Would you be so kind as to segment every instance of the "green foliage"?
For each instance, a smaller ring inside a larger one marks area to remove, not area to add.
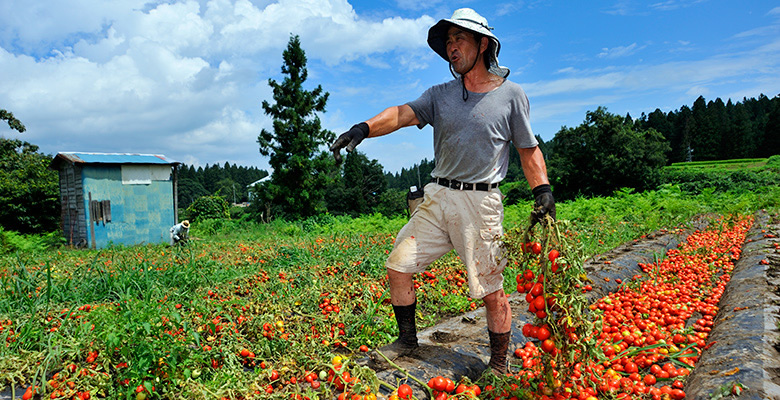
[[[572,199],[579,195],[590,196],[607,196],[619,188],[630,187],[640,191],[653,188],[657,185],[660,169],[665,163],[664,153],[668,150],[669,146],[662,136],[654,129],[638,130],[630,120],[607,112],[605,108],[599,107],[596,111],[588,112],[583,124],[575,128],[562,128],[553,139],[555,151],[550,158],[549,165],[556,199]]]
[[[404,168],[399,172],[394,174],[386,174],[388,185],[387,187],[405,191],[408,191],[411,186],[424,187],[431,179],[431,173],[435,166],[435,160],[431,160],[423,159],[419,164],[415,164],[408,169]]]
[[[708,191],[721,192],[732,191],[737,192],[756,191],[768,186],[780,185],[780,176],[777,165],[780,156],[774,156],[767,160],[734,160],[692,163],[683,163],[663,168],[661,176],[661,184],[669,184],[678,185],[683,192],[698,194]]]
[[[208,219],[230,219],[230,207],[227,201],[222,196],[202,196],[194,201],[186,210],[187,217],[193,221],[200,221]]]
[[[7,111],[3,109],[0,109],[0,120],[8,121],[7,122],[10,128],[16,130],[20,133],[23,133],[26,129],[24,125],[19,120],[14,117],[12,113]]]
[[[766,168],[775,170],[776,171],[780,170],[780,155],[776,155],[767,159]]]
[[[291,36],[287,48],[283,53],[282,73],[286,75],[281,84],[270,78],[268,84],[272,87],[275,105],[263,100],[262,106],[266,114],[273,118],[273,131],[262,130],[257,139],[261,155],[269,156],[269,163],[274,171],[269,187],[270,202],[279,209],[283,217],[294,219],[311,216],[325,211],[324,197],[328,176],[327,172],[333,162],[327,154],[316,154],[317,149],[333,140],[335,134],[322,128],[316,112],[324,112],[328,94],[319,85],[312,91],[304,90],[303,83],[307,80],[306,58],[298,36]],[[266,209],[271,210],[275,207],[267,206]]]
[[[742,102],[733,103],[730,99],[725,103],[719,98],[709,102],[702,96],[696,99],[692,107],[682,106],[679,110],[665,113],[658,109],[647,115],[643,114],[637,122],[643,129],[654,129],[661,133],[671,146],[666,155],[671,163],[694,160],[708,160],[765,157],[780,153],[780,95],[770,99],[763,94],[756,98],[744,98]]]
[[[718,168],[733,169],[756,168],[766,165],[768,159],[760,158],[754,158],[752,159],[732,159],[724,160],[702,161],[695,161],[674,163],[669,167],[696,168]]]
[[[59,199],[58,176],[56,171],[49,169],[51,157],[38,152],[38,146],[16,139],[10,139],[0,138],[0,225],[7,230],[11,230],[23,233],[37,233],[54,231],[58,228],[59,216]]]
[[[23,235],[13,231],[4,231],[0,226],[0,255],[18,252],[22,252],[27,253],[44,251],[56,246],[64,244],[65,240],[58,232],[53,232],[38,234]]]
[[[178,198],[180,207],[186,207],[193,203],[198,198],[202,196],[206,196],[210,194],[209,192],[201,183],[194,179],[190,178],[180,178],[177,183]]]
[[[504,201],[506,205],[513,205],[524,201],[533,200],[534,198],[530,187],[525,179],[518,181],[505,183],[500,186],[501,190],[504,195]]]
[[[241,198],[243,194],[243,187],[236,182],[229,178],[225,178],[217,182],[215,195],[219,195],[231,201],[231,203],[238,203]]]
[[[379,213],[387,217],[392,217],[400,215],[408,215],[407,205],[407,201],[406,199],[408,190],[388,189],[383,192],[379,195],[378,203],[374,209],[374,212]]]
[[[179,203],[181,207],[186,207],[199,197],[207,195],[219,194],[236,203],[248,202],[248,185],[268,176],[268,172],[254,167],[232,165],[226,162],[223,167],[217,164],[209,166],[195,168],[191,166],[183,165],[179,168],[178,179],[178,189]]]
[[[358,151],[353,151],[346,156],[343,168],[343,176],[335,176],[333,184],[329,185],[326,197],[328,212],[338,215],[347,214],[354,216],[372,213],[379,205],[387,186],[386,178],[382,167],[377,160],[370,160],[362,153]]]

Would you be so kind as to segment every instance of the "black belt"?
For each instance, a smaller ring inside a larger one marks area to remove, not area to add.
[[[443,178],[434,178],[430,181],[452,189],[461,190],[467,190],[488,191],[499,186],[499,183],[488,184],[486,183],[468,183],[462,182],[455,180],[450,180]]]

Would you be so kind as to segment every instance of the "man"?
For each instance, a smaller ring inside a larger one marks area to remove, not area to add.
[[[441,20],[429,30],[428,41],[431,48],[449,63],[454,80],[430,88],[418,99],[403,105],[388,108],[369,120],[354,126],[338,138],[331,147],[338,162],[341,147],[351,152],[364,138],[385,135],[403,127],[433,125],[434,135],[435,167],[431,174],[434,179],[424,189],[424,200],[397,236],[394,248],[386,262],[392,303],[399,328],[399,339],[380,350],[391,359],[412,354],[418,348],[415,319],[416,302],[413,274],[422,272],[434,261],[454,248],[466,266],[470,296],[484,299],[491,352],[489,366],[495,373],[506,374],[508,346],[511,338],[511,309],[503,287],[503,270],[506,262],[500,251],[503,215],[502,195],[497,186],[506,175],[511,144],[515,146],[520,155],[523,170],[537,200],[531,218],[534,223],[542,220],[546,214],[555,217],[555,205],[547,176],[545,162],[530,127],[528,99],[520,86],[507,80],[509,70],[498,65],[499,42],[484,18],[471,9],[456,9],[451,19]]]
[[[182,242],[187,240],[190,224],[188,220],[185,220],[180,223],[175,225],[170,228],[170,233],[173,246]]]

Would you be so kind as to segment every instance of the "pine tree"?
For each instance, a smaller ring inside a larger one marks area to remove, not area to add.
[[[261,154],[270,157],[269,162],[274,171],[269,185],[271,208],[282,212],[285,216],[295,219],[314,215],[324,210],[324,193],[327,182],[327,170],[331,161],[324,153],[316,154],[319,147],[332,141],[335,137],[332,132],[322,129],[316,112],[324,112],[328,96],[319,85],[312,91],[305,90],[303,86],[308,74],[306,67],[307,60],[298,36],[290,36],[287,48],[283,53],[282,73],[287,75],[281,83],[269,78],[269,84],[272,88],[275,105],[263,100],[262,106],[266,114],[273,118],[273,131],[262,130],[257,140]]]

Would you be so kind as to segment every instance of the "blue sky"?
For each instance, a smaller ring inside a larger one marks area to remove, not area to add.
[[[5,0],[0,4],[0,108],[13,112],[28,128],[24,135],[0,126],[0,136],[18,138],[36,144],[49,154],[65,151],[155,153],[194,165],[234,163],[268,169],[267,159],[260,155],[255,141],[260,130],[272,126],[260,105],[263,100],[273,101],[267,79],[281,80],[281,56],[291,33],[299,35],[308,59],[310,89],[318,84],[330,93],[326,112],[320,116],[324,127],[338,133],[388,107],[416,99],[427,87],[452,79],[445,62],[427,48],[427,29],[459,7],[471,7],[486,17],[502,44],[500,63],[511,69],[510,79],[522,85],[531,101],[531,123],[536,134],[549,141],[562,126],[578,126],[588,111],[604,105],[612,113],[637,117],[657,109],[672,112],[700,97],[740,100],[764,94],[772,98],[780,93],[780,5],[775,1],[672,0],[643,2],[622,0],[578,2],[548,1],[288,0],[187,0],[183,1]],[[391,135],[365,141],[357,148],[392,172],[433,156],[431,129],[406,128]]]

